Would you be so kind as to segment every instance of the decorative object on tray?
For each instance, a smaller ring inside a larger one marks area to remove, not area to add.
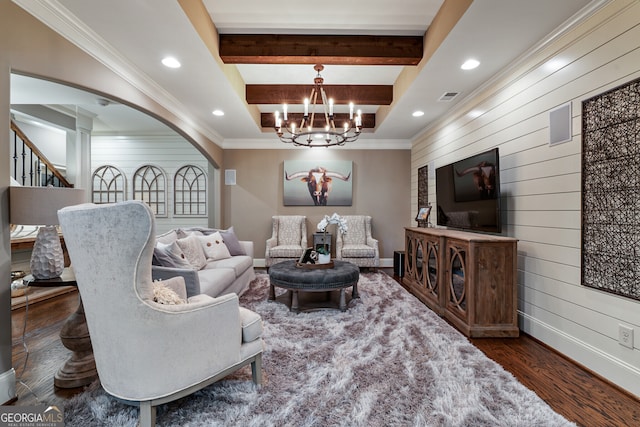
[[[323,263],[318,262],[320,254],[311,247],[308,247],[296,263],[296,267],[310,269],[333,268],[334,264],[330,259],[329,262]]]
[[[317,249],[318,255],[318,261],[321,265],[330,262],[330,255],[327,244],[326,239],[326,231],[328,225],[332,224],[336,224],[339,232],[342,234],[346,233],[348,229],[347,222],[335,212],[332,216],[325,215],[323,219],[317,224],[317,229],[324,233],[324,246]]]
[[[431,209],[432,208],[430,203],[429,202],[428,206],[420,208],[418,213],[415,219],[418,223],[418,225],[422,224],[426,224],[427,227],[431,226],[431,223],[428,221]]]
[[[314,264],[317,260],[317,252],[312,249],[314,248],[308,247],[301,256],[298,261],[298,264]]]

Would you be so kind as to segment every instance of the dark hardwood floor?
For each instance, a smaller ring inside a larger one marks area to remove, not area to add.
[[[543,399],[557,412],[580,426],[591,427],[612,426],[617,427],[640,426],[640,400],[612,385],[570,361],[524,333],[518,338],[493,339],[487,338],[470,340],[489,357],[497,362]],[[51,405],[63,405],[65,400],[82,391],[82,389],[56,389],[53,384],[53,375],[70,353],[60,342],[58,334],[66,318],[76,309],[78,301],[77,292],[71,292],[54,298],[12,311],[13,365],[21,382],[17,386],[18,400],[12,404],[23,406],[45,403]],[[24,340],[29,351],[26,367],[24,363],[27,353],[23,345],[23,331],[25,315],[28,311]],[[382,269],[389,274],[393,274],[392,269]]]

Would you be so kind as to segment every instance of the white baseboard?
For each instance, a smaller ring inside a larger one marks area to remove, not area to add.
[[[393,259],[391,258],[381,258],[380,261],[380,267],[393,267]],[[265,268],[266,264],[265,263],[265,259],[262,259],[254,258],[253,262],[253,266],[256,268]]]
[[[554,327],[519,311],[519,323],[522,331],[543,342],[574,361],[620,387],[635,395],[640,397],[640,368],[632,365],[611,355]]]
[[[5,372],[0,374],[0,405],[5,404],[12,400],[16,397],[16,380],[15,371],[12,367],[11,369]]]
[[[380,261],[380,265],[378,266],[386,268],[388,267],[391,268],[393,267],[393,259],[391,258],[381,258]]]

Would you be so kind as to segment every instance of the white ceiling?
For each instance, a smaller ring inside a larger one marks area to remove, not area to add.
[[[245,146],[247,142],[268,148],[279,142],[272,131],[262,132],[253,119],[242,97],[237,94],[227,79],[224,67],[236,67],[245,84],[312,83],[315,72],[311,65],[224,65],[212,56],[176,0],[13,0],[20,6],[119,73],[125,74],[143,90],[167,108],[192,123],[205,134],[225,148]],[[435,53],[423,67],[402,97],[395,100],[390,112],[374,131],[361,136],[361,140],[398,141],[408,142],[434,121],[513,62],[563,26],[584,7],[603,0],[475,0]],[[214,24],[220,33],[424,35],[443,0],[326,0],[322,4],[285,0],[267,2],[262,0],[202,0]],[[168,132],[164,125],[125,106],[114,104],[100,107],[95,95],[22,76],[12,76],[11,103],[58,105],[68,109],[79,107],[96,115],[94,131],[101,133],[149,133]],[[403,67],[395,66],[326,66],[323,74],[326,84],[394,84]],[[178,58],[183,66],[178,69],[167,69],[159,62],[167,54]],[[459,66],[469,57],[477,58],[482,64],[474,71],[462,71]],[[438,102],[442,94],[451,91],[461,93],[451,102]],[[364,112],[375,112],[378,106],[361,106]],[[222,118],[211,114],[215,108],[226,112]],[[410,114],[419,109],[426,113],[417,119]],[[274,106],[257,106],[264,112],[273,111]]]

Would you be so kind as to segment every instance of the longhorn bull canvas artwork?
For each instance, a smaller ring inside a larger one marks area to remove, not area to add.
[[[331,160],[323,161],[296,160],[292,161],[284,161],[284,206],[352,206],[352,161]]]

